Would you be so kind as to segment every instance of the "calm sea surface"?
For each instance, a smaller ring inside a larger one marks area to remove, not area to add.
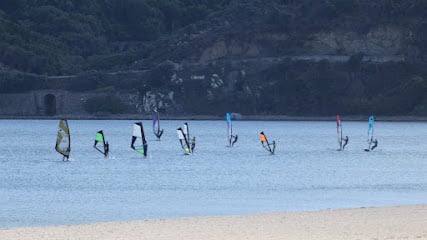
[[[194,155],[188,156],[183,155],[177,138],[175,129],[181,126],[184,121],[162,121],[161,125],[165,130],[161,141],[156,140],[151,128],[151,121],[143,121],[148,142],[149,157],[144,158],[129,148],[133,121],[95,121],[69,120],[72,148],[70,162],[62,162],[62,157],[54,150],[58,121],[44,120],[0,120],[0,228],[87,223],[94,222],[193,216],[243,214],[263,212],[311,210],[427,203],[427,123],[403,122],[375,122],[375,135],[379,142],[377,150],[365,153],[368,122],[343,122],[343,133],[351,138],[345,151],[335,151],[338,147],[335,122],[234,121],[234,131],[240,138],[233,148],[226,147],[226,121],[188,121],[191,135],[198,139]],[[110,159],[106,159],[92,147],[96,132],[102,129],[110,145],[111,152]],[[271,155],[261,147],[258,137],[259,131],[264,131],[269,139],[277,142],[276,155]]]

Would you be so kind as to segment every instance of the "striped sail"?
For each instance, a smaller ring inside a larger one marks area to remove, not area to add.
[[[69,129],[67,120],[63,119],[61,119],[59,123],[59,127],[57,135],[57,139],[55,147],[56,151],[62,155],[63,155],[64,159],[64,160],[69,158],[70,152],[70,131]]]

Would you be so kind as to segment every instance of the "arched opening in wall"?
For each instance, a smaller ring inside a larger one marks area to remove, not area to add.
[[[44,104],[45,114],[48,115],[55,115],[56,113],[56,99],[55,95],[51,94],[46,94],[44,98]]]

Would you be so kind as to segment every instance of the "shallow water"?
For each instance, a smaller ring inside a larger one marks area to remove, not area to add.
[[[161,141],[157,141],[151,129],[151,121],[143,121],[148,142],[149,157],[145,158],[129,149],[133,121],[121,121],[70,120],[72,148],[70,162],[62,162],[62,158],[54,149],[58,121],[44,120],[0,120],[0,228],[85,223],[108,221],[195,216],[241,214],[276,211],[291,211],[427,203],[427,123],[411,122],[375,122],[375,135],[380,143],[375,151],[366,153],[367,122],[343,122],[343,133],[351,138],[345,151],[335,151],[338,147],[335,122],[234,121],[234,132],[239,135],[239,140],[233,148],[226,147],[226,121],[188,121],[191,135],[197,136],[197,143],[194,155],[184,156],[178,142],[175,129],[182,125],[183,121],[161,121],[162,127],[165,131]],[[110,159],[106,159],[92,147],[96,131],[103,129],[106,137],[110,144],[111,153]],[[276,155],[271,155],[261,147],[258,137],[259,131],[264,131],[268,138],[277,142]]]

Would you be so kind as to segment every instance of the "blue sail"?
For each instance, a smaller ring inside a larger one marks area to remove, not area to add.
[[[368,138],[367,140],[368,144],[368,148],[367,148],[364,150],[368,152],[373,150],[377,147],[377,143],[378,143],[376,139],[374,139],[374,116],[372,115],[369,116],[368,131]],[[372,146],[370,145],[375,144]]]
[[[374,127],[373,129],[374,123],[374,117],[372,114],[369,118],[368,129],[368,142],[372,140],[370,139],[373,137],[373,133]]]
[[[231,120],[231,116],[230,113],[226,113],[227,131],[227,136],[228,146],[231,147],[232,147],[237,140],[238,138],[237,134],[235,135],[233,135],[232,124]]]

